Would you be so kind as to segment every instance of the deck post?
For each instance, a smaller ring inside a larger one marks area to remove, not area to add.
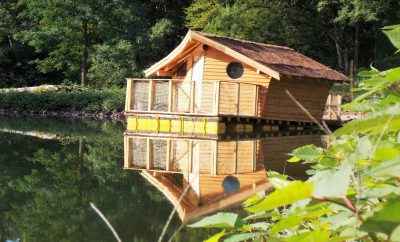
[[[219,114],[219,105],[220,89],[220,81],[216,81],[214,85],[215,85],[214,88],[214,95],[215,93],[214,100],[214,114],[217,115]]]
[[[240,101],[240,83],[236,83],[237,87],[236,100],[236,115],[238,115],[240,110],[239,111]]]
[[[154,80],[150,80],[148,84],[149,85],[148,88],[148,110],[146,111],[150,111],[152,110],[153,102],[154,86]]]
[[[240,141],[234,141],[235,143],[234,156],[235,154],[234,163],[235,161],[234,170],[234,174],[237,174],[238,172],[238,142]]]
[[[190,81],[191,85],[190,86],[190,113],[194,113],[195,101],[195,83],[194,81]]]
[[[253,140],[252,158],[253,162],[252,163],[252,171],[254,172],[256,171],[257,159],[257,142],[261,142],[259,140],[255,140],[254,142]]]
[[[211,171],[211,175],[216,176],[217,174],[217,169],[218,153],[218,142],[216,141],[214,141],[214,153],[213,151],[214,155],[212,161]]]
[[[258,99],[259,91],[259,87],[257,84],[255,87],[254,103],[254,116],[258,117],[259,116],[258,113]]]
[[[125,111],[127,112],[131,110],[132,106],[132,102],[133,98],[134,98],[132,94],[133,94],[133,80],[129,78],[127,78],[126,96],[125,105]]]
[[[189,157],[188,162],[189,162],[188,167],[188,173],[191,173],[192,172],[193,162],[193,149],[194,143],[191,139],[189,142],[189,146],[188,149],[189,147],[188,156],[189,156],[188,159]]]
[[[166,171],[170,171],[171,169],[171,156],[170,158],[171,154],[171,139],[169,139],[167,140],[166,151]]]
[[[168,112],[172,112],[173,106],[173,80],[171,79],[168,84],[169,84],[168,99]]]
[[[150,138],[146,138],[147,153],[146,160],[146,169],[151,169],[152,167],[152,155],[151,142]]]
[[[124,139],[124,168],[126,169],[130,168],[131,160],[131,153],[132,151],[130,145],[130,141],[129,137],[125,136]]]

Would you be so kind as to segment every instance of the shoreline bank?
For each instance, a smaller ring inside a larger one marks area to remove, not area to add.
[[[20,111],[16,110],[0,109],[0,116],[15,117],[30,117],[55,118],[78,119],[85,119],[106,120],[125,121],[125,117],[124,112],[96,112],[74,111],[44,111],[40,112],[34,111]]]

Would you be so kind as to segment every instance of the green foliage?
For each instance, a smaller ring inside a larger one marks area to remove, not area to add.
[[[91,66],[89,70],[89,77],[93,86],[111,86],[115,85],[120,86],[124,86],[126,81],[125,82],[125,78],[132,76],[140,76],[140,73],[133,72],[138,69],[135,62],[134,62],[132,57],[135,56],[133,45],[129,42],[124,40],[122,40],[115,44],[102,44],[94,46],[95,51],[92,58],[92,62]]]
[[[52,91],[40,93],[22,92],[14,92],[2,93],[0,96],[0,109],[9,110],[36,112],[38,113],[43,112],[61,111],[62,112],[113,112],[122,111],[124,107],[124,96],[125,94],[124,89],[112,88],[114,89],[97,89],[74,87],[72,88],[66,88],[56,91]]]
[[[310,183],[306,183],[298,181],[295,181],[290,183],[286,186],[284,188],[278,189],[270,194],[264,199],[259,202],[248,207],[245,209],[250,212],[255,213],[263,211],[267,211],[283,206],[291,204],[298,201],[306,199],[311,197],[313,190],[313,185]]]
[[[400,97],[400,72],[398,67],[384,71],[372,70],[361,74],[364,78],[357,91],[358,95],[356,99],[345,107],[351,110],[359,110],[360,106],[366,107],[366,116],[362,119],[349,122],[329,136],[329,147],[321,148],[311,145],[304,146],[296,149],[292,152],[289,162],[303,162],[312,165],[308,173],[312,176],[306,181],[291,181],[285,176],[270,173],[270,181],[276,190],[263,197],[256,196],[243,203],[244,210],[249,214],[244,217],[238,225],[233,228],[225,228],[224,235],[219,241],[228,241],[231,237],[245,240],[262,241],[386,241],[399,241],[400,215],[400,106],[398,101]],[[263,222],[263,226],[252,226]],[[389,38],[397,38],[392,35],[388,33]]]
[[[188,226],[193,228],[200,227],[225,228],[234,228],[237,221],[238,215],[233,213],[219,213],[212,216],[207,217],[193,224],[192,224]]]

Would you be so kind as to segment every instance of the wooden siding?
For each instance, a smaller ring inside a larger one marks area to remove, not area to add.
[[[244,65],[244,73],[242,77],[238,79],[233,80],[227,75],[226,70],[228,64],[233,61],[237,61],[237,60],[221,52],[210,47],[205,53],[204,74],[204,80],[219,80],[239,82],[245,82],[263,85],[267,86],[271,79],[271,77],[267,75],[263,74],[258,74],[256,70],[248,65]]]
[[[226,175],[219,175],[215,176],[207,175],[200,175],[200,202],[205,203],[217,200],[224,196],[225,196],[222,184],[224,179],[225,179]],[[263,168],[259,171],[245,174],[241,174],[233,175],[239,180],[240,186],[240,190],[243,190],[251,188],[256,185],[262,183],[266,183],[267,181],[266,171]]]
[[[288,163],[286,160],[290,158],[289,154],[293,149],[309,144],[313,144],[320,147],[324,147],[323,143],[322,136],[318,135],[300,135],[298,136],[293,136],[271,137],[265,138],[261,140],[257,145],[257,160],[263,161],[266,170],[272,170],[289,175],[289,176],[297,178],[306,178],[307,176],[305,172],[310,166],[299,163]]]
[[[272,80],[267,90],[265,103],[261,115],[270,119],[297,121],[310,121],[310,118],[290,99],[285,90],[289,90],[292,95],[318,120],[322,119],[324,109],[328,94],[329,94],[330,85],[327,81],[296,79],[285,79],[283,80]]]

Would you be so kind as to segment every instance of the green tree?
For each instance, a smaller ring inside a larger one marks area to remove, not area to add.
[[[46,50],[49,52],[48,57],[37,60],[40,71],[47,72],[55,70],[64,73],[66,77],[72,80],[76,79],[79,72],[79,78],[82,85],[86,85],[88,81],[88,73],[96,45],[112,42],[115,38],[120,39],[130,39],[142,30],[142,25],[139,24],[142,20],[139,13],[141,9],[140,3],[122,0],[116,1],[110,1],[106,0],[98,1],[58,1],[38,0],[40,1],[23,0],[27,7],[26,13],[32,20],[32,26],[21,32],[21,37],[30,45],[40,52]],[[127,59],[134,58],[130,56],[126,56]]]

